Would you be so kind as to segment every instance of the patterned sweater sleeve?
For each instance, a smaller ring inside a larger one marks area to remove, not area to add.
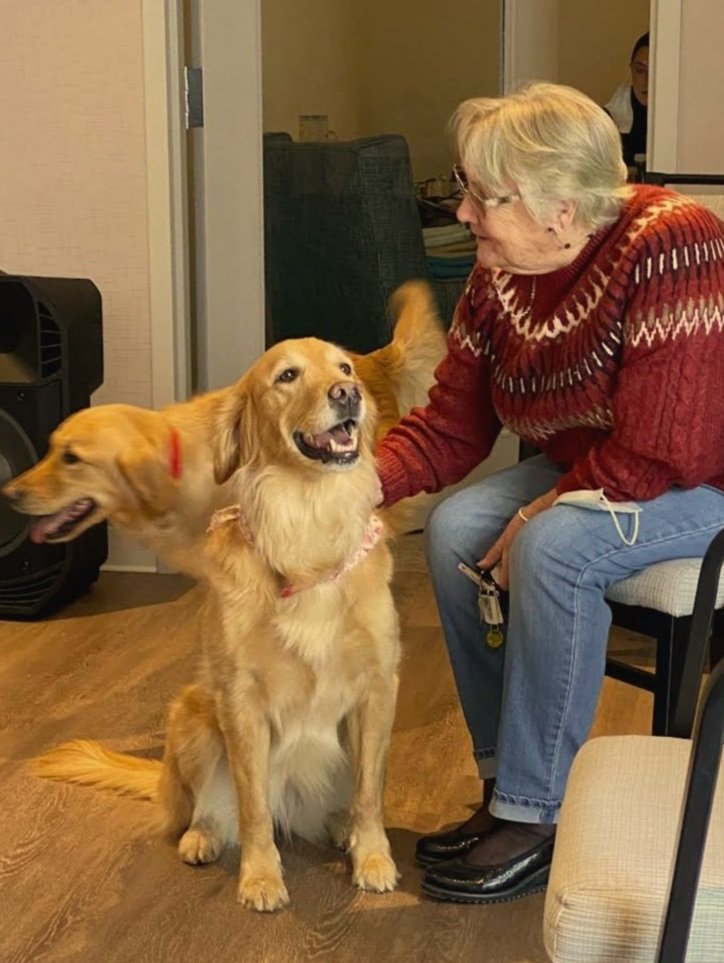
[[[639,235],[623,267],[627,288],[620,373],[612,402],[613,428],[609,436],[592,446],[558,482],[559,493],[577,489],[602,489],[614,500],[651,500],[674,487],[693,488],[705,482],[718,472],[716,449],[724,435],[724,225],[713,215],[699,206],[687,205],[671,212],[669,217]]]
[[[477,283],[480,273],[477,268],[457,306],[448,337],[448,352],[436,370],[436,380],[429,394],[429,404],[424,408],[416,408],[386,435],[378,450],[377,465],[383,492],[384,504],[388,506],[401,499],[422,492],[434,492],[460,480],[489,454],[501,429],[491,401],[489,365],[481,346],[481,330],[492,317],[494,306],[489,294],[480,294],[481,290],[489,291],[489,286]]]

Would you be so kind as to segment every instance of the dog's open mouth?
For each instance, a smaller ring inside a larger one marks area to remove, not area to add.
[[[31,540],[36,543],[51,542],[68,538],[78,526],[94,512],[97,506],[95,501],[90,498],[83,498],[73,503],[56,513],[40,516],[34,519],[31,525],[30,534]]]
[[[316,434],[298,431],[293,434],[295,443],[299,451],[307,458],[320,461],[325,464],[349,465],[355,462],[359,456],[358,444],[359,440],[359,423],[353,419],[348,419],[323,432]]]

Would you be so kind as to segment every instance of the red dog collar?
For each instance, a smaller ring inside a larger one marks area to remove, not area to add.
[[[177,429],[171,427],[169,462],[169,470],[171,477],[177,480],[181,477],[182,466],[180,437]]]

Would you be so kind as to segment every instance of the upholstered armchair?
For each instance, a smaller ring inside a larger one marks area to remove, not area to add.
[[[406,138],[393,134],[345,142],[295,142],[286,134],[264,134],[264,192],[265,268],[268,345],[289,337],[315,336],[335,341],[352,350],[366,352],[380,347],[390,339],[390,320],[387,307],[390,294],[407,279],[422,278],[432,282],[442,320],[449,325],[453,309],[465,283],[464,278],[433,282],[426,257]]]
[[[724,563],[724,529],[713,540],[701,565],[679,692],[673,714],[672,735],[599,737],[585,743],[571,769],[559,822],[544,915],[544,939],[552,963],[594,963],[632,961],[658,963],[711,963],[724,959],[724,768],[722,764],[722,739],[724,731],[724,661],[715,666],[697,708],[702,670],[701,659],[713,622],[719,581]]]

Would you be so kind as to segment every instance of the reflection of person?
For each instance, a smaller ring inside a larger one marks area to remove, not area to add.
[[[628,167],[634,167],[636,155],[646,155],[649,60],[649,33],[647,32],[636,41],[632,53],[630,63],[631,83],[620,86],[614,93],[611,99],[605,106],[606,111],[611,115],[621,134],[624,160]]]
[[[456,171],[465,192],[458,213],[477,239],[476,262],[458,307],[427,407],[415,409],[382,441],[377,459],[384,504],[456,482],[488,456],[503,424],[543,452],[453,494],[436,508],[426,525],[428,560],[449,655],[483,785],[483,806],[458,829],[418,840],[417,856],[428,865],[422,889],[437,898],[478,902],[510,899],[544,887],[551,857],[554,829],[574,754],[588,736],[602,683],[610,613],[603,597],[610,584],[663,559],[702,555],[714,532],[724,526],[724,316],[724,226],[711,212],[662,187],[627,184],[618,131],[604,110],[580,92],[556,85],[535,84],[509,96],[466,101],[454,118],[461,167]],[[479,621],[475,586],[456,566],[477,562],[509,590],[504,644]],[[585,502],[554,504],[570,494]]]

